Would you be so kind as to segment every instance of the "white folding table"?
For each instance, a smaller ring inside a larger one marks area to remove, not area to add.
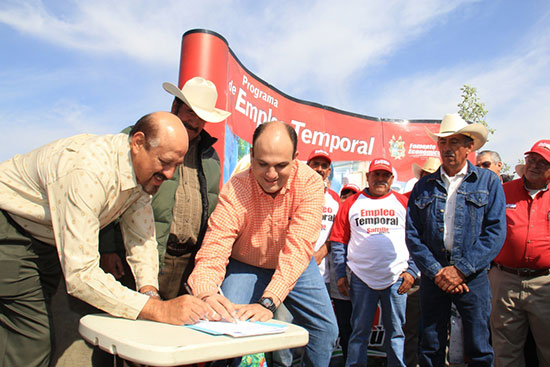
[[[236,338],[218,335],[212,335],[194,330],[184,326],[178,326],[143,320],[131,320],[114,317],[107,314],[93,314],[84,316],[80,319],[79,332],[85,340],[107,352],[127,360],[152,366],[175,366],[223,359],[258,353],[303,346],[308,343],[308,332],[301,327],[275,320],[269,322],[288,325],[288,329],[284,333]]]

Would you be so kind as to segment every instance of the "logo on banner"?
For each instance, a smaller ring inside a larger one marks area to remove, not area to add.
[[[392,139],[389,142],[389,152],[391,157],[397,159],[401,159],[405,157],[405,143],[401,137],[401,136],[396,140],[394,135],[392,135]]]

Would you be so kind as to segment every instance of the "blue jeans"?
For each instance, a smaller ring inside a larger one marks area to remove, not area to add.
[[[419,365],[425,367],[445,366],[445,352],[451,308],[451,302],[455,304],[462,318],[464,337],[464,358],[470,367],[493,365],[493,350],[490,344],[489,321],[491,306],[491,294],[487,271],[482,271],[467,282],[469,292],[462,294],[450,295],[441,290],[430,278],[422,276],[420,283],[421,314],[423,327],[419,357]]]
[[[328,367],[338,333],[337,325],[330,299],[326,287],[314,260],[312,259],[307,268],[298,279],[294,287],[283,302],[294,318],[294,323],[305,328],[309,333],[309,343],[305,348],[304,361],[306,366],[317,367]],[[271,280],[274,270],[261,268],[242,263],[230,258],[222,288],[225,296],[234,303],[241,304],[248,304],[256,302],[262,295],[265,289]]]
[[[402,283],[401,279],[391,286],[382,290],[376,290],[371,288],[352,273],[350,285],[350,294],[352,305],[352,314],[351,318],[352,332],[349,342],[347,356],[346,367],[367,366],[367,352],[372,326],[378,303],[380,300],[382,311],[382,319],[385,331],[384,347],[387,354],[387,367],[405,366],[403,359],[404,343],[404,337],[403,326],[405,322],[406,300],[406,294],[400,295],[397,291]]]

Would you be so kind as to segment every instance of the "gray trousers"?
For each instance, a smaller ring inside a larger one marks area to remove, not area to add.
[[[61,274],[56,248],[33,239],[9,217],[3,210],[0,214],[0,367],[23,366],[48,366],[50,357],[51,343],[51,336],[50,329],[51,321],[49,303],[52,295],[57,287]]]

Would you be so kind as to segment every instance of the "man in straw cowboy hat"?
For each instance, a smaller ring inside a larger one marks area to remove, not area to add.
[[[419,359],[420,366],[443,366],[445,362],[445,348],[447,339],[451,302],[456,305],[462,317],[464,328],[464,344],[465,360],[472,366],[493,366],[493,351],[489,341],[490,289],[487,273],[492,259],[498,254],[505,237],[505,201],[502,186],[497,176],[487,170],[476,167],[467,160],[467,155],[484,145],[487,138],[487,130],[482,124],[468,124],[457,114],[448,114],[443,117],[438,134],[428,131],[428,135],[437,143],[443,165],[433,174],[423,177],[412,190],[407,209],[407,245],[415,262],[421,270],[421,315],[423,328]]]
[[[219,157],[212,146],[217,140],[204,130],[206,123],[218,123],[224,121],[231,113],[217,108],[216,109],[217,93],[215,85],[210,81],[201,77],[193,77],[187,81],[181,89],[169,82],[163,83],[163,88],[169,93],[175,96],[171,111],[180,118],[189,135],[189,150],[184,161],[172,179],[165,183],[154,197],[152,204],[154,212],[160,264],[159,283],[159,294],[164,299],[170,299],[187,292],[184,285],[194,265],[194,257],[201,245],[207,226],[207,221],[217,202],[221,172]],[[113,266],[108,267],[115,275],[123,273],[118,256],[113,258]],[[104,259],[106,264],[111,262]]]
[[[175,97],[170,111],[179,117],[187,132],[188,138],[180,144],[188,144],[188,151],[181,166],[177,169],[172,178],[164,182],[151,200],[154,214],[158,254],[160,267],[158,276],[159,286],[158,291],[151,292],[152,296],[165,299],[173,299],[185,293],[184,284],[194,265],[194,257],[201,244],[207,225],[207,221],[217,202],[221,172],[219,158],[212,145],[218,140],[204,130],[206,123],[220,123],[228,117],[231,113],[215,107],[217,100],[216,86],[210,81],[201,77],[193,77],[187,81],[181,89],[171,83],[163,83],[163,88]],[[89,364],[91,360],[99,359],[101,354],[96,348],[93,358],[90,357],[91,349],[78,335],[78,318],[82,315],[93,311],[89,306],[72,297],[66,298],[62,285],[53,300],[56,346],[53,357],[58,367]],[[125,260],[126,253],[122,243],[122,237],[118,224],[113,223],[100,232],[101,267],[107,272],[111,273],[124,284],[134,288],[134,278]]]
[[[550,329],[550,194],[548,190],[550,179],[550,140],[539,140],[525,155],[525,165],[516,166],[520,178],[503,185],[506,198],[506,239],[501,251],[494,260],[494,265],[489,274],[492,290],[492,304],[491,327],[496,366],[524,366],[523,348],[529,327],[537,346],[538,356],[541,365],[546,366],[550,365],[550,339],[547,334]]]

